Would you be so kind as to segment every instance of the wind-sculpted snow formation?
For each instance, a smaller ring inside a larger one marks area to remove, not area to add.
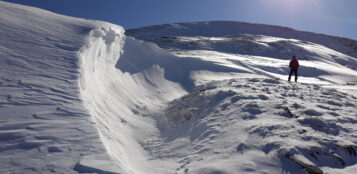
[[[130,30],[125,33],[122,27],[104,22],[72,18],[58,15],[38,9],[8,3],[0,2],[0,57],[0,103],[0,161],[0,173],[192,173],[342,173],[353,173],[357,166],[356,89],[356,41],[334,37],[302,32],[280,27],[232,22],[212,22],[163,25]],[[301,63],[299,83],[289,83],[285,81],[288,70],[287,64],[292,53],[297,55]]]

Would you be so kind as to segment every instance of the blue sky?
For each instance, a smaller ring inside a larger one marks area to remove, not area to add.
[[[158,24],[181,22],[220,20],[237,21],[268,24],[290,27],[295,29],[345,37],[351,38],[357,40],[357,0],[5,0],[5,1],[28,5],[37,7],[61,14],[91,19],[96,19],[106,21],[120,25],[126,29]]]

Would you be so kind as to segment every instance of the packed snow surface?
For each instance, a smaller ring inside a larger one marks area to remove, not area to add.
[[[353,173],[357,168],[357,86],[357,42],[349,39],[297,31],[287,28],[273,26],[221,21],[160,25],[125,31],[122,27],[104,22],[80,19],[63,16],[35,8],[0,2],[0,104],[0,173],[150,173],[292,173]],[[291,55],[296,55],[300,62],[298,83],[287,83],[288,65]]]

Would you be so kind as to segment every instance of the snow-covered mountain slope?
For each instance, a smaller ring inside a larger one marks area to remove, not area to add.
[[[228,23],[213,22],[188,24],[175,24],[131,30],[126,34],[153,42],[140,41],[124,35],[124,30],[119,26],[103,22],[66,17],[38,9],[8,3],[0,2],[0,37],[2,41],[0,45],[0,97],[0,122],[0,173],[133,173],[137,174],[156,173],[294,173],[352,173],[357,167],[356,110],[356,52],[343,44],[356,41],[342,39],[342,44],[335,42],[330,43],[335,37],[315,35],[326,39],[326,42],[314,42],[305,38],[314,38],[315,34],[300,33],[301,38],[294,38],[295,34],[287,32],[284,36],[279,28],[248,24],[251,29],[237,28]],[[302,63],[300,83],[286,83],[288,58],[295,53]]]
[[[0,2],[0,130],[0,173],[75,173],[84,171],[88,172],[117,170],[115,165],[107,154],[91,116],[81,100],[78,82],[80,65],[78,57],[78,52],[84,45],[88,43],[87,38],[91,30],[98,27],[108,27],[110,24],[66,17],[42,10],[8,3]]]

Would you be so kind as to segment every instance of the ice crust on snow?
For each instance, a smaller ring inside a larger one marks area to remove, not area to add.
[[[245,152],[254,151],[264,152],[266,160],[270,158],[270,166],[279,166],[286,172],[294,172],[290,165],[285,166],[281,164],[287,154],[293,156],[302,154],[308,163],[312,163],[321,167],[329,167],[336,168],[348,165],[345,161],[349,161],[351,166],[355,164],[355,155],[345,148],[354,146],[353,137],[353,124],[345,124],[346,120],[355,119],[354,107],[356,103],[352,104],[344,104],[331,115],[330,110],[326,108],[321,110],[323,115],[312,115],[306,113],[312,108],[316,108],[315,103],[324,103],[340,92],[332,89],[324,89],[314,85],[292,85],[286,82],[252,78],[253,79],[232,79],[210,83],[181,98],[170,103],[166,113],[169,122],[172,126],[171,131],[173,137],[189,138],[193,144],[187,144],[191,150],[187,151],[193,160],[189,165],[192,169],[202,165],[196,158],[207,158],[218,163],[226,159],[219,156],[223,154],[235,154],[241,159],[250,159]],[[257,167],[249,170],[259,173],[266,169]],[[283,108],[289,108],[293,115],[289,115]],[[341,103],[353,100],[353,96],[346,100],[342,99]],[[269,169],[270,172],[276,173],[280,170]],[[339,137],[350,137],[343,140]],[[339,117],[333,117],[338,113]],[[227,173],[234,173],[233,170]],[[225,167],[223,171],[228,171]],[[245,172],[236,169],[236,171]]]
[[[357,89],[355,84],[357,78],[356,41],[335,37],[297,31],[287,28],[263,25],[221,21],[162,25],[124,31],[122,27],[104,22],[72,18],[55,14],[43,10],[4,2],[0,2],[0,38],[3,42],[0,46],[0,103],[0,161],[0,173],[208,173],[303,173],[314,171],[328,173],[352,173],[356,168],[356,123]],[[288,62],[292,54],[298,55],[301,65],[299,83],[287,83]]]

